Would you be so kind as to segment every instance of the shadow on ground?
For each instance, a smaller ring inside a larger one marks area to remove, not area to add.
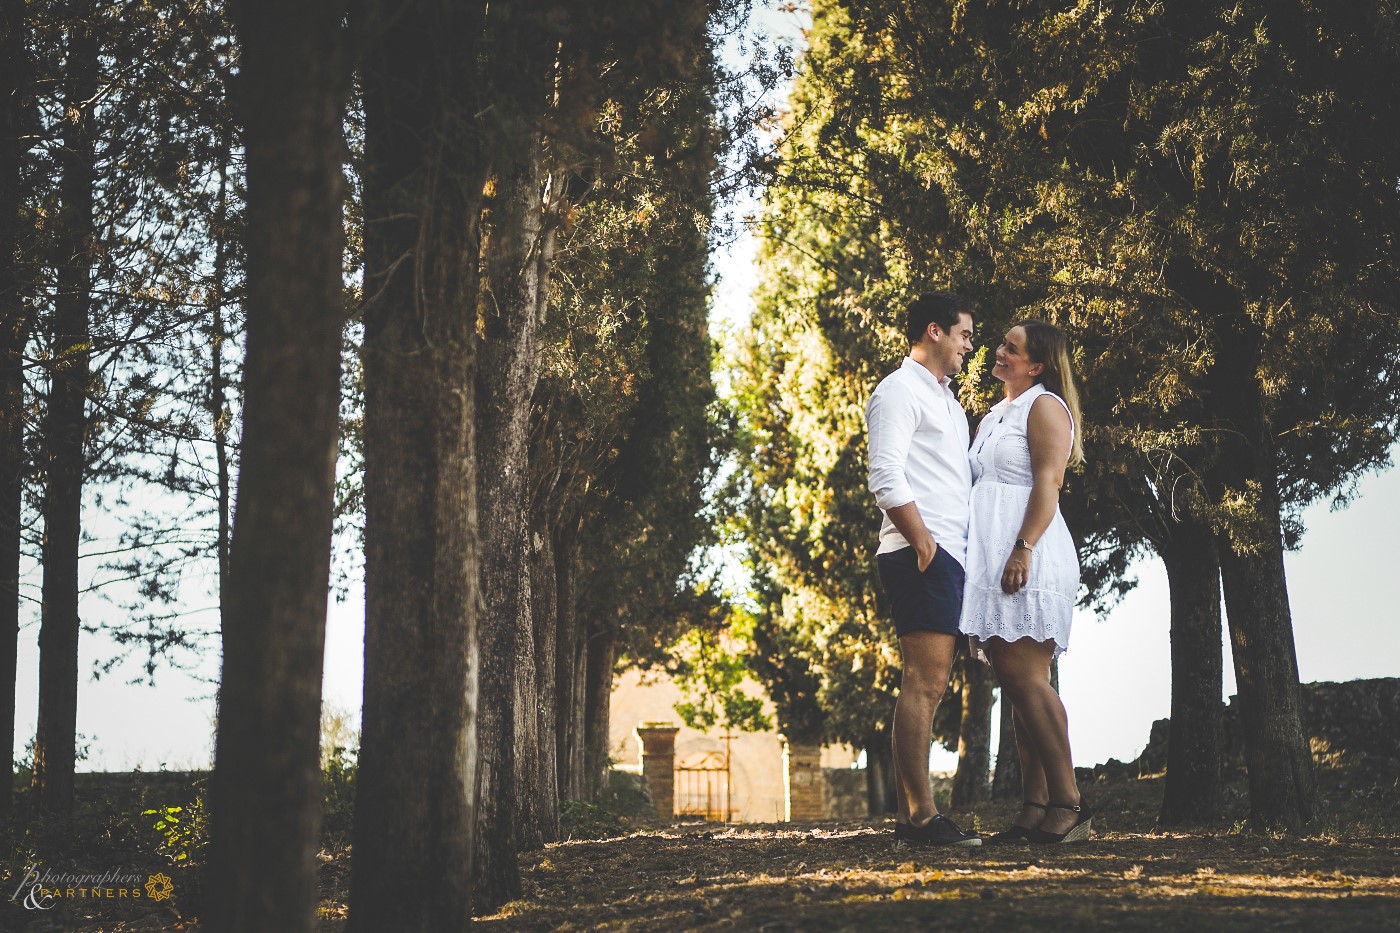
[[[1085,795],[1102,813],[1096,840],[1080,846],[931,849],[894,845],[888,821],[654,828],[606,841],[564,842],[524,857],[526,895],[477,923],[487,931],[651,931],[714,930],[792,931],[1025,930],[1400,930],[1400,871],[1393,809],[1378,813],[1371,787],[1352,798],[1346,780],[1332,780],[1328,793],[1348,803],[1328,818],[1329,833],[1300,837],[1253,835],[1232,823],[1190,833],[1153,833],[1161,779],[1122,778],[1097,784]],[[999,802],[954,815],[989,831],[1010,818],[1013,804]]]
[[[1095,840],[1083,845],[1045,848],[920,849],[894,843],[888,820],[725,826],[716,824],[638,825],[607,814],[585,825],[587,832],[619,833],[610,839],[561,842],[521,856],[524,895],[472,925],[490,933],[564,931],[838,931],[906,933],[911,930],[1075,931],[1400,930],[1400,770],[1393,761],[1349,763],[1339,758],[1318,768],[1319,788],[1328,810],[1317,831],[1305,836],[1259,835],[1243,831],[1245,780],[1239,775],[1229,786],[1228,821],[1187,832],[1154,831],[1163,780],[1122,775],[1085,784],[1085,798],[1097,811]],[[202,775],[92,775],[81,783],[82,817],[59,862],[40,858],[42,824],[16,844],[0,874],[0,930],[33,933],[136,933],[199,929],[203,882]],[[37,861],[58,868],[123,868],[144,878],[168,875],[167,898],[73,900],[46,911],[29,910],[10,899],[20,871]],[[345,930],[351,855],[346,828],[328,833],[321,857],[320,929]],[[1017,803],[1002,801],[953,814],[963,824],[989,833],[1009,822]],[[155,818],[174,813],[180,820],[157,831]]]

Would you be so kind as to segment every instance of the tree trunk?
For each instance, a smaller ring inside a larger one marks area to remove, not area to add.
[[[223,619],[223,667],[211,802],[210,890],[203,916],[210,931],[308,931],[314,926],[320,825],[319,725],[338,433],[340,355],[344,314],[342,291],[343,113],[350,72],[343,3],[325,0],[286,5],[275,0],[245,0],[233,8],[242,53],[235,99],[241,110],[247,165],[247,342],[242,456]]]
[[[553,540],[549,531],[536,529],[532,534],[530,569],[531,612],[535,651],[535,669],[537,673],[537,703],[540,744],[537,766],[539,832],[541,844],[559,839],[559,779],[557,743],[559,712],[556,672],[558,597]]]
[[[581,636],[576,603],[576,580],[578,560],[578,528],[576,519],[561,523],[554,551],[557,585],[556,695],[559,789],[562,800],[580,801],[587,799],[585,751],[586,721],[586,703],[589,653],[587,640]]]
[[[1225,539],[1220,546],[1220,566],[1239,696],[1250,791],[1251,825],[1260,831],[1282,827],[1296,831],[1311,825],[1317,816],[1313,763],[1301,711],[1301,692],[1286,584],[1276,482],[1270,468],[1255,474],[1263,492],[1261,516],[1266,526],[1266,543],[1256,552],[1240,554]]]
[[[1215,504],[1231,504],[1219,512],[1218,553],[1239,696],[1250,789],[1251,823],[1257,831],[1280,826],[1300,830],[1316,817],[1316,796],[1310,747],[1301,720],[1301,696],[1284,567],[1277,455],[1259,375],[1265,336],[1246,312],[1239,290],[1189,262],[1181,261],[1167,267],[1166,278],[1197,307],[1211,310],[1215,358],[1205,381],[1217,444],[1215,459],[1204,471],[1205,486]]]
[[[963,691],[959,738],[959,759],[953,782],[950,805],[958,808],[987,799],[989,794],[991,713],[993,702],[994,677],[989,666],[963,654]]]
[[[1164,794],[1159,822],[1166,826],[1207,822],[1219,818],[1222,801],[1222,669],[1219,559],[1212,529],[1202,523],[1183,516],[1171,529],[1171,539],[1158,548],[1167,570],[1170,591],[1172,680],[1171,718]]]
[[[515,852],[543,849],[544,839],[541,824],[542,788],[540,784],[542,762],[545,757],[544,736],[539,714],[542,696],[539,687],[534,622],[528,572],[531,558],[527,526],[522,522],[525,531],[516,572],[520,594],[516,627],[518,634],[514,663],[509,668],[513,671],[514,747],[511,757],[514,767],[514,774],[508,785],[515,805],[514,834],[515,849],[510,858],[519,870]],[[497,906],[482,904],[479,909]]]
[[[1250,789],[1251,824],[1257,831],[1282,827],[1295,831],[1311,824],[1316,815],[1316,797],[1311,753],[1301,716],[1301,695],[1285,574],[1275,445],[1257,375],[1263,336],[1241,309],[1225,317],[1216,336],[1217,360],[1211,371],[1215,389],[1212,403],[1220,429],[1219,457],[1206,478],[1217,502],[1236,500],[1246,504],[1246,512],[1233,516],[1219,534],[1219,560],[1238,691]]]
[[[887,734],[880,734],[865,748],[866,758],[866,786],[869,815],[873,818],[897,812],[898,802],[895,786],[893,755]]]
[[[542,600],[548,605],[548,612],[536,612],[533,607],[523,623],[533,634],[536,698],[537,738],[533,753],[535,765],[531,773],[533,783],[530,790],[536,805],[536,823],[530,838],[532,844],[537,833],[539,845],[559,839],[559,780],[556,742],[558,714],[558,698],[555,680],[557,672],[557,584],[553,577],[554,559],[551,552],[548,562],[549,577],[545,582],[546,590],[542,593],[530,590],[531,601]],[[555,237],[546,183],[545,187],[543,228],[535,260],[537,265],[535,322],[542,325],[548,305],[549,280],[554,256]],[[527,495],[525,503],[527,560],[524,565],[527,588],[530,582],[529,570],[539,549],[552,549],[552,540],[547,528],[532,536],[529,522],[530,506]],[[527,420],[531,401],[528,397],[524,403]],[[528,477],[528,462],[521,464]],[[528,461],[528,443],[523,458]]]
[[[607,785],[610,766],[610,702],[616,653],[616,634],[609,625],[588,626],[584,727],[584,792],[587,799],[595,799]]]
[[[482,618],[479,752],[482,771],[477,826],[476,894],[478,911],[489,910],[519,895],[521,888],[516,851],[543,845],[538,807],[541,734],[536,710],[538,697],[533,630],[527,589],[529,556],[526,490],[530,403],[537,378],[535,339],[539,301],[539,254],[543,216],[541,196],[542,155],[536,138],[523,158],[509,162],[497,176],[484,249],[487,278],[481,309],[478,384],[479,488],[485,606]]]
[[[1012,799],[1020,797],[1022,791],[1020,762],[1015,733],[1013,706],[1003,691],[998,690],[1000,694],[999,711],[999,737],[992,788],[992,799]]]
[[[35,743],[33,784],[39,806],[66,816],[72,812],[75,763],[79,632],[78,579],[82,489],[85,470],[86,400],[90,375],[89,319],[93,271],[95,152],[91,102],[96,93],[98,44],[90,22],[81,19],[70,26],[64,92],[71,117],[63,122],[62,145],[56,157],[61,172],[56,294],[54,301],[53,347],[45,438],[48,453],[45,494],[38,725]]]
[[[0,839],[6,838],[13,816],[13,750],[15,734],[17,659],[19,628],[19,584],[24,478],[26,471],[24,444],[24,382],[23,355],[33,323],[24,299],[26,290],[20,272],[22,162],[27,148],[22,139],[28,96],[29,67],[26,50],[26,13],[24,0],[0,1],[0,683],[13,685],[0,690],[0,727],[6,759],[0,773]]]
[[[416,3],[372,6],[363,27],[367,39],[362,79],[365,107],[365,413],[366,605],[363,725],[354,826],[349,920],[353,931],[436,931],[461,929],[470,923],[475,806],[477,798],[477,687],[481,556],[477,528],[476,349],[480,210],[486,171],[473,117],[484,105],[473,95],[482,10],[480,5]]]
[[[225,281],[230,254],[229,229],[229,164],[233,156],[233,142],[231,130],[226,130],[221,140],[219,178],[215,218],[216,235],[212,285],[209,300],[210,388],[209,407],[213,428],[216,461],[217,529],[216,543],[220,605],[224,604],[229,568],[228,563],[232,529],[230,506],[232,481],[229,451],[230,415],[227,398],[229,380],[224,368],[224,346],[228,338],[224,315],[226,302]]]

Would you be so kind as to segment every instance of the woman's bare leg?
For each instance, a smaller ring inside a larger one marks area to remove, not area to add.
[[[1016,742],[1020,763],[1023,801],[1044,804],[1048,803],[1048,788],[1044,770],[1040,760],[1026,737],[1026,727],[1021,721],[1020,713],[1013,708],[1013,721]],[[1024,805],[1014,823],[1025,828],[1038,828],[1046,817],[1046,809]]]
[[[1011,642],[989,639],[986,647],[1005,695],[1010,697],[1014,707],[1018,744],[1026,745],[1039,765],[1049,804],[1079,805],[1080,797],[1074,774],[1068,732],[1067,716],[1063,704],[1049,683],[1049,669],[1054,653],[1054,642],[1037,642],[1029,638]],[[1051,833],[1064,832],[1078,819],[1073,811],[1050,809],[1039,827]],[[1023,788],[1028,795],[1035,787],[1024,782],[1027,771],[1023,770]]]

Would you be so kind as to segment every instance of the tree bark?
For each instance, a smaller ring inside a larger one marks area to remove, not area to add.
[[[24,382],[23,355],[33,323],[25,301],[26,288],[20,271],[22,162],[28,147],[21,141],[29,97],[29,66],[26,50],[26,13],[24,0],[0,1],[0,683],[13,686],[0,689],[0,729],[4,735],[5,763],[0,772],[0,839],[9,831],[13,810],[13,750],[15,734],[17,659],[19,628],[19,586],[24,478],[26,471],[24,444]]]
[[[865,748],[866,758],[866,786],[869,815],[873,818],[896,812],[898,808],[898,799],[896,791],[892,749],[887,734],[880,734]]]
[[[994,677],[989,666],[964,654],[961,662],[963,666],[963,691],[959,738],[959,759],[954,777],[950,803],[952,807],[958,808],[987,799],[989,794],[991,713],[993,702]]]
[[[463,929],[470,921],[474,827],[478,772],[476,715],[481,555],[477,527],[476,348],[480,212],[487,169],[473,117],[481,110],[477,61],[483,6],[415,2],[369,5],[362,28],[367,40],[362,80],[365,106],[365,408],[366,610],[363,724],[355,816],[350,902],[352,931],[434,931]]]
[[[92,99],[96,95],[98,43],[91,21],[82,18],[70,24],[65,79],[65,98],[70,117],[63,122],[61,147],[56,157],[60,170],[60,209],[56,285],[53,309],[53,355],[44,439],[48,450],[45,494],[38,725],[35,743],[33,784],[39,806],[65,816],[72,811],[76,742],[79,622],[78,573],[87,420],[85,411],[90,373],[89,320],[93,272],[95,156]]]
[[[557,585],[556,689],[558,721],[556,727],[560,799],[575,801],[587,800],[585,738],[586,732],[585,717],[589,659],[588,644],[580,632],[576,602],[576,581],[578,561],[578,534],[577,519],[561,522],[554,550]]]
[[[247,339],[242,457],[223,619],[223,659],[215,769],[211,784],[212,850],[205,921],[211,931],[308,931],[314,926],[320,821],[319,725],[337,448],[341,341],[344,316],[342,285],[344,157],[342,122],[350,72],[343,3],[325,0],[286,5],[275,0],[244,0],[232,9],[241,46],[240,73],[233,92],[243,120],[247,167]]]
[[[515,772],[509,784],[515,806],[515,850],[510,857],[518,872],[517,852],[539,850],[545,844],[541,824],[541,771],[545,754],[539,711],[542,698],[539,685],[537,649],[528,570],[531,558],[528,540],[522,539],[516,572],[520,594],[516,627],[519,637],[516,643],[515,661],[510,668],[513,672],[514,747],[511,757]]]
[[[528,587],[532,575],[528,573],[538,550],[549,550],[549,575],[543,593],[530,589],[532,608],[523,624],[532,630],[536,681],[537,739],[532,755],[535,764],[531,772],[530,793],[536,803],[535,822],[528,841],[533,845],[536,836],[540,847],[559,838],[559,779],[556,741],[558,714],[557,673],[557,583],[553,578],[554,563],[552,537],[547,528],[531,535],[529,517],[531,510],[527,492],[524,503],[528,561],[523,566],[527,572],[524,585]],[[543,323],[548,306],[549,281],[554,257],[555,233],[549,201],[549,185],[541,175],[540,181],[545,182],[542,229],[536,257],[537,271],[535,316],[537,326]],[[549,607],[547,612],[534,611],[533,603],[540,599]],[[523,457],[522,472],[528,477],[528,442]],[[531,398],[523,401],[528,423]]]
[[[1011,799],[1020,797],[1022,791],[1020,762],[1015,733],[1013,705],[1001,690],[999,709],[999,737],[991,795],[993,799]]]
[[[541,846],[538,772],[543,754],[537,708],[539,702],[534,641],[527,586],[530,557],[526,511],[526,488],[530,403],[537,378],[535,343],[539,303],[539,253],[542,229],[542,155],[537,135],[523,156],[507,162],[497,174],[484,252],[487,278],[481,309],[478,382],[479,492],[481,511],[483,616],[481,634],[480,732],[481,790],[477,823],[476,896],[480,912],[517,897],[521,889],[516,851]]]
[[[1223,800],[1222,767],[1222,670],[1220,592],[1220,566],[1214,535],[1209,526],[1184,516],[1171,528],[1171,538],[1158,547],[1167,571],[1170,591],[1172,676],[1171,681],[1171,718],[1164,795],[1158,822],[1166,826],[1208,822],[1218,818]]]
[[[548,530],[536,527],[532,533],[530,569],[531,617],[535,649],[534,667],[537,673],[537,705],[540,746],[535,777],[537,783],[538,829],[541,845],[559,839],[559,778],[557,741],[559,714],[556,655],[557,645],[558,596],[553,539]]]
[[[1237,553],[1226,539],[1220,546],[1221,575],[1239,697],[1250,791],[1250,822],[1258,832],[1282,827],[1294,831],[1305,829],[1317,818],[1315,779],[1310,748],[1302,720],[1301,694],[1284,567],[1276,480],[1270,468],[1255,473],[1264,495],[1261,516],[1265,524],[1266,543],[1255,552]],[[1265,437],[1258,438],[1265,451],[1271,450]]]
[[[1316,795],[1311,754],[1301,717],[1301,696],[1284,567],[1277,453],[1259,375],[1265,335],[1247,313],[1238,288],[1187,260],[1167,264],[1166,279],[1198,308],[1210,309],[1215,357],[1204,384],[1217,446],[1214,460],[1203,471],[1207,491],[1216,506],[1232,505],[1217,514],[1224,524],[1218,530],[1218,554],[1239,697],[1250,788],[1251,825],[1258,830],[1280,827],[1296,830],[1308,826],[1316,817]]]
[[[584,791],[586,799],[594,799],[607,787],[610,765],[610,702],[616,653],[616,634],[609,625],[603,624],[588,626],[584,727]]]

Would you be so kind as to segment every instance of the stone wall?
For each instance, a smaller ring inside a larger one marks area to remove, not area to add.
[[[1350,754],[1400,763],[1400,682],[1400,678],[1381,678],[1343,682],[1318,682],[1302,685],[1302,701],[1304,722],[1315,757],[1324,762],[1330,756]],[[1153,774],[1162,772],[1166,766],[1170,719],[1153,722],[1147,746],[1136,762],[1126,763],[1111,761],[1092,769],[1095,775],[1104,771]],[[1244,750],[1237,695],[1224,708],[1223,730],[1226,768],[1244,768]]]
[[[1305,685],[1303,692],[1303,714],[1317,754],[1319,740],[1332,750],[1400,760],[1400,681],[1399,677],[1337,683],[1322,682]]]
[[[863,819],[867,817],[869,806],[867,787],[867,774],[865,768],[822,768],[826,791],[823,809],[823,819]]]

